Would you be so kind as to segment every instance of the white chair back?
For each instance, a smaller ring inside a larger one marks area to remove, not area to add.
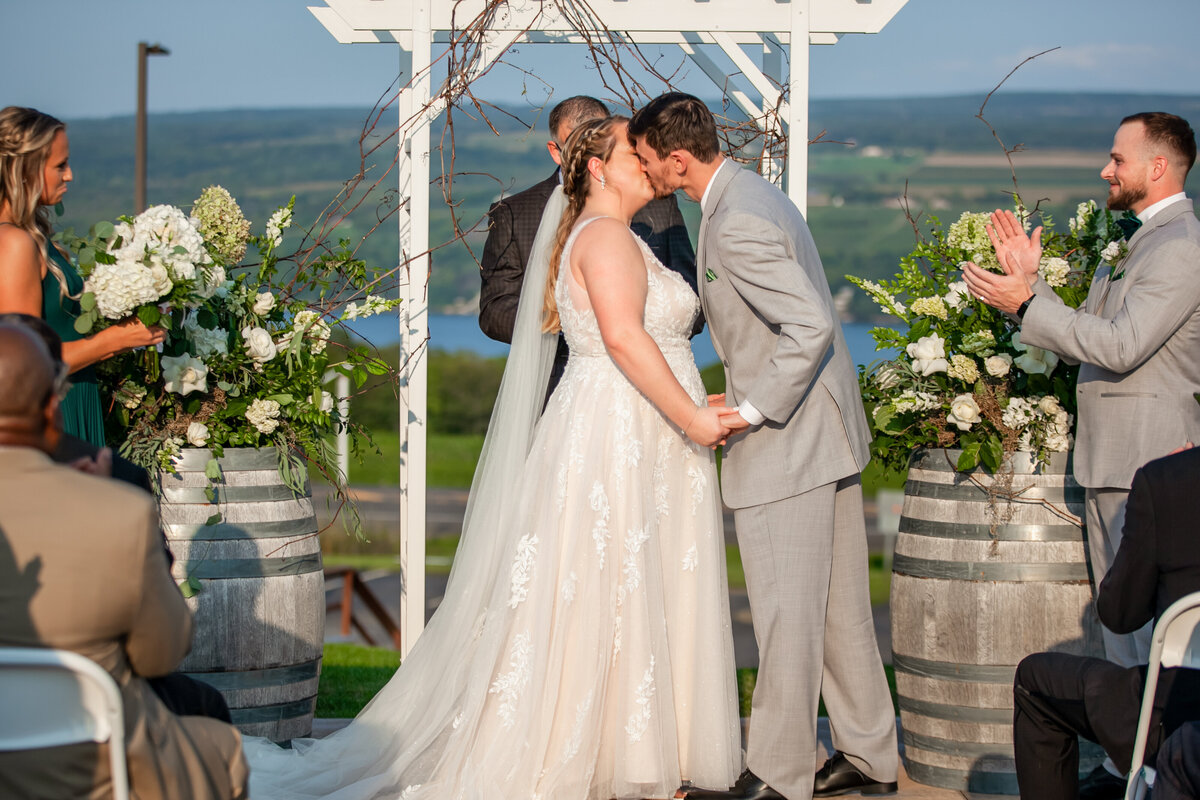
[[[1150,650],[1146,682],[1136,735],[1133,756],[1125,796],[1127,800],[1142,800],[1155,776],[1155,768],[1144,764],[1150,722],[1159,675],[1162,668],[1183,668],[1200,669],[1200,592],[1195,592],[1177,600],[1164,612],[1155,625]]]
[[[86,657],[72,652],[41,648],[22,648],[0,647],[0,751],[30,750],[84,742],[109,743],[110,767],[114,800],[128,800],[129,796],[125,754],[122,698],[116,684],[108,672]]]

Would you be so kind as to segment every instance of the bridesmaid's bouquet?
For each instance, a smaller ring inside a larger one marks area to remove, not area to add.
[[[946,230],[934,216],[928,233],[902,261],[894,280],[875,282],[847,275],[897,322],[871,331],[879,350],[898,350],[901,356],[860,369],[860,389],[875,431],[872,453],[888,470],[903,471],[912,449],[934,447],[961,448],[958,469],[970,469],[981,463],[993,471],[999,470],[1006,451],[1031,451],[1040,462],[1072,447],[1077,367],[1060,362],[1054,353],[1021,343],[1018,325],[1007,316],[972,298],[961,278],[962,262],[969,261],[996,272],[1002,271],[986,231],[989,214],[966,212]],[[1080,205],[1066,232],[1058,232],[1049,214],[1041,213],[1043,252],[1038,274],[1069,306],[1078,307],[1086,297],[1095,271],[1122,238],[1111,214],[1090,201]],[[1028,230],[1030,213],[1018,203],[1016,212]]]
[[[209,187],[197,199],[190,214],[169,205],[156,206],[135,217],[95,224],[89,237],[71,242],[85,283],[77,329],[85,334],[130,317],[167,329],[167,340],[157,349],[121,354],[98,365],[102,394],[111,398],[107,411],[109,440],[118,444],[122,454],[156,474],[159,467],[169,470],[184,445],[211,449],[210,478],[219,479],[215,460],[226,446],[249,447],[276,446],[281,454],[280,475],[297,491],[305,485],[305,458],[335,484],[342,484],[328,437],[343,427],[369,440],[369,433],[341,418],[326,384],[340,372],[362,386],[369,376],[389,374],[389,365],[340,329],[345,322],[394,309],[400,301],[371,294],[382,276],[355,258],[346,241],[307,262],[298,254],[279,256],[285,231],[292,225],[294,198],[270,217],[261,234],[255,235],[234,198],[221,187]],[[258,261],[244,263],[249,248]]]

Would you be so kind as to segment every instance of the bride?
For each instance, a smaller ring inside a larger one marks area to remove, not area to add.
[[[611,117],[582,123],[567,141],[562,192],[555,192],[537,237],[519,309],[514,343],[470,497],[461,543],[442,604],[394,677],[349,726],[325,739],[295,741],[291,751],[248,738],[252,797],[438,800],[670,798],[684,780],[713,787],[732,785],[741,767],[739,725],[717,477],[711,448],[728,432],[717,409],[708,407],[688,341],[699,300],[683,280],[663,267],[627,225],[654,193],[627,138],[625,117]],[[571,348],[566,373],[538,419],[559,327]]]

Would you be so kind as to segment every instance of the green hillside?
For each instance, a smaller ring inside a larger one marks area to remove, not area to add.
[[[899,207],[905,193],[914,213],[932,212],[949,221],[965,210],[983,210],[1007,203],[1012,184],[1007,162],[987,127],[975,118],[981,97],[814,101],[809,129],[850,144],[822,144],[811,147],[809,217],[831,283],[851,298],[850,313],[870,315],[870,303],[846,291],[845,273],[877,277],[892,272],[900,255],[911,249],[914,233]],[[394,218],[378,223],[395,204],[395,171],[389,172],[396,143],[362,133],[366,111],[355,109],[307,109],[152,115],[149,120],[148,195],[150,202],[188,206],[205,185],[220,183],[239,198],[248,216],[260,226],[274,208],[295,193],[298,222],[313,222],[359,169],[361,152],[377,151],[366,160],[367,180],[381,185],[336,232],[356,243],[375,225],[379,228],[361,243],[360,256],[384,266],[397,262],[398,237]],[[545,132],[527,130],[517,121],[494,114],[499,136],[479,121],[455,113],[453,152],[448,144],[432,154],[436,177],[453,161],[454,180],[432,186],[431,242],[442,246],[434,253],[430,293],[432,307],[468,309],[478,290],[478,257],[485,234],[483,219],[488,205],[502,193],[519,190],[545,177],[553,167],[544,149]],[[1104,197],[1105,186],[1098,178],[1117,120],[1130,112],[1161,108],[1200,121],[1200,97],[1125,95],[1001,94],[992,99],[986,116],[1010,147],[1023,142],[1026,151],[1016,156],[1023,197],[1064,217],[1081,200]],[[68,196],[63,224],[79,229],[130,211],[133,197],[133,121],[131,117],[70,121],[74,182]],[[698,207],[682,199],[685,216],[695,232]],[[455,242],[452,209],[467,242]],[[431,136],[435,145],[449,140],[439,124]],[[442,195],[443,186],[450,187],[451,207]],[[390,134],[388,125],[379,125],[378,134]]]

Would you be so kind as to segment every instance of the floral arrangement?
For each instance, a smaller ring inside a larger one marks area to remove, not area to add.
[[[997,272],[1002,270],[986,230],[989,214],[967,212],[945,230],[934,216],[930,231],[901,262],[895,280],[875,282],[851,276],[847,278],[866,292],[884,313],[899,320],[895,327],[879,327],[871,331],[879,350],[898,350],[900,356],[860,369],[860,389],[875,431],[872,454],[887,470],[904,470],[911,450],[930,447],[961,448],[958,470],[970,469],[982,463],[991,470],[1000,470],[1005,452],[1030,451],[1042,462],[1052,453],[1069,450],[1073,441],[1076,367],[1060,362],[1056,354],[1021,343],[1017,322],[971,297],[960,275],[963,261]],[[1095,269],[1103,262],[1118,267],[1125,243],[1111,214],[1090,201],[1079,205],[1065,232],[1056,231],[1053,220],[1044,212],[1040,276],[1069,306],[1078,307],[1086,297]],[[1031,215],[1017,202],[1016,214],[1029,229]]]
[[[324,389],[330,369],[351,376],[360,388],[370,374],[385,375],[391,368],[364,346],[353,346],[334,333],[347,321],[390,310],[400,303],[370,293],[380,278],[352,255],[348,242],[305,265],[278,255],[284,232],[292,223],[294,198],[271,216],[262,235],[255,235],[234,198],[221,187],[208,187],[196,201],[190,215],[172,206],[154,206],[136,217],[95,224],[88,238],[71,241],[85,282],[76,329],[86,334],[131,316],[168,330],[161,348],[122,354],[99,364],[101,391],[111,397],[109,441],[120,441],[120,452],[156,475],[158,468],[173,470],[173,459],[185,445],[209,448],[213,454],[206,471],[214,482],[221,476],[216,460],[227,446],[279,448],[284,482],[299,492],[305,483],[305,457],[336,485],[343,484],[327,436],[349,421],[339,419],[332,395]],[[249,244],[256,248],[260,263],[239,267]],[[350,425],[356,437],[367,433]]]

